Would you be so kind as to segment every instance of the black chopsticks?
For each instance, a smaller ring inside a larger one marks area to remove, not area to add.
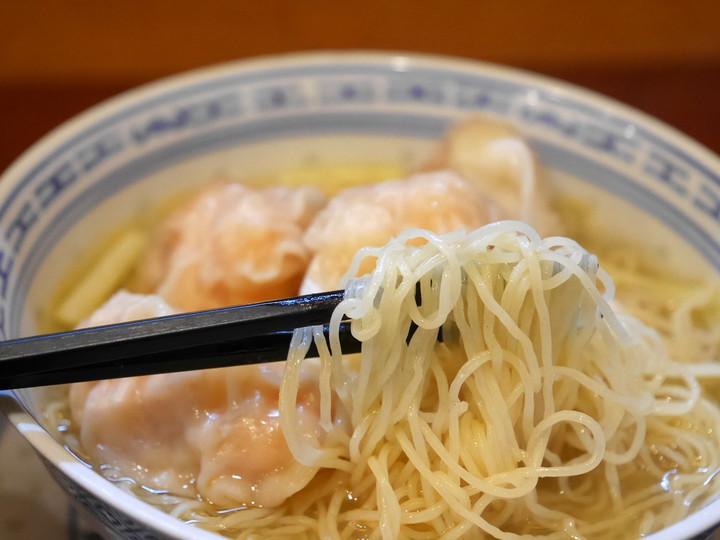
[[[343,298],[344,291],[330,292],[240,306],[85,329],[0,342],[0,390],[161,373],[280,361],[286,358],[294,328],[328,324],[333,310]],[[340,335],[344,353],[359,352],[360,344],[350,336],[349,323],[342,323]]]

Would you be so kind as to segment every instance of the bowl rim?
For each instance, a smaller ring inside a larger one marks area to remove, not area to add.
[[[103,100],[72,116],[53,128],[17,156],[0,175],[0,199],[7,178],[13,178],[36,161],[35,157],[95,120],[107,117],[129,105],[166,93],[174,87],[186,87],[225,75],[251,73],[257,71],[304,65],[375,64],[401,72],[417,68],[434,68],[485,75],[527,86],[539,86],[571,103],[589,103],[599,110],[604,110],[607,117],[619,117],[646,126],[666,139],[677,140],[672,146],[680,147],[720,178],[720,155],[675,127],[637,108],[601,93],[570,82],[529,70],[482,60],[445,55],[399,51],[357,50],[299,51],[237,59],[195,68],[148,81]]]
[[[73,116],[51,130],[18,156],[0,176],[0,200],[4,200],[20,179],[40,161],[49,151],[95,122],[119,113],[127,108],[158,96],[169,94],[182,88],[187,89],[211,80],[226,76],[310,65],[319,66],[370,64],[400,72],[421,68],[432,68],[454,72],[487,76],[530,87],[538,87],[568,102],[596,108],[609,118],[615,118],[641,126],[698,163],[720,184],[720,156],[676,128],[636,108],[584,87],[524,69],[473,59],[413,52],[364,50],[329,50],[284,53],[233,60],[193,69],[145,83],[104,100]],[[76,483],[109,506],[116,508],[151,529],[180,539],[219,538],[214,534],[191,526],[122,491],[87,466],[63,467],[70,457],[77,464],[81,464],[32,417],[14,392],[0,392],[0,409],[31,444],[36,451]],[[720,522],[720,500],[716,500],[678,523],[651,535],[654,540],[688,538],[716,527]]]

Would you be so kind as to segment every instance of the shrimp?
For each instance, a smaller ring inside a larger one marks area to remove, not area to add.
[[[310,252],[302,241],[303,232],[315,214],[326,202],[326,196],[316,187],[253,189],[233,182],[218,182],[206,189],[186,206],[178,210],[161,229],[137,274],[140,292],[158,294],[181,311],[193,311],[254,302],[289,296],[296,294],[306,266],[310,259]]]
[[[533,153],[526,141],[510,125],[481,118],[472,118],[453,127],[431,157],[422,166],[419,173],[404,180],[398,180],[342,191],[321,211],[305,233],[304,240],[314,254],[301,287],[301,293],[306,294],[337,288],[355,253],[360,247],[382,245],[405,228],[420,227],[442,234],[458,228],[473,229],[501,219],[516,219],[528,222],[544,235],[561,233],[559,222],[549,203],[549,185],[540,173]],[[360,271],[372,270],[366,267]]]
[[[451,170],[480,189],[485,196],[494,200],[502,209],[507,218],[525,221],[529,223],[544,236],[560,234],[560,221],[551,208],[550,202],[550,186],[537,164],[534,153],[525,139],[510,124],[479,117],[471,117],[453,126],[433,154],[422,167],[422,170]]]
[[[448,171],[439,171],[414,175],[406,179],[388,181],[378,184],[346,189],[333,198],[324,209],[320,211],[305,233],[304,242],[314,254],[300,290],[302,295],[337,288],[340,284],[340,279],[349,267],[355,253],[363,246],[380,246],[405,229],[413,227],[425,228],[438,233],[444,233],[461,228],[471,230],[490,222],[505,218],[506,214],[497,203],[485,195],[471,183]]]
[[[244,505],[274,507],[305,486],[314,476],[317,468],[301,464],[292,456],[280,427],[278,411],[279,390],[283,364],[258,365],[145,376],[74,384],[69,391],[72,416],[78,425],[81,445],[92,461],[150,488],[193,497],[195,490],[207,500],[227,509]],[[134,319],[170,314],[177,312],[159,297],[119,292],[86,321],[86,325],[123,322]],[[325,432],[320,428],[317,364],[305,363],[297,406],[300,431],[311,440],[319,442]]]

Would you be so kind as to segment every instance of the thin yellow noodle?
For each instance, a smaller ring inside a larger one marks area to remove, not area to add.
[[[451,538],[476,537],[479,530],[503,539],[526,533],[522,525],[535,520],[537,537],[556,538],[571,530],[613,530],[573,515],[565,497],[560,510],[550,512],[537,497],[553,500],[553,494],[536,491],[552,480],[569,487],[569,479],[578,478],[570,490],[596,503],[599,522],[605,505],[617,506],[628,490],[626,467],[641,468],[647,438],[654,423],[671,422],[676,415],[698,414],[700,387],[695,377],[667,355],[662,339],[628,316],[617,317],[608,305],[615,291],[611,280],[575,242],[558,238],[542,240],[522,223],[499,223],[468,235],[457,233],[442,236],[418,230],[406,231],[385,249],[366,249],[358,255],[350,272],[358,270],[365,256],[376,258],[376,268],[337,310],[351,318],[354,335],[364,343],[359,370],[353,374],[336,349],[331,325],[330,353],[321,359],[327,366],[352,412],[349,459],[355,483],[372,473],[375,487],[363,510],[346,511],[345,518],[365,520],[384,537],[414,537],[411,529],[432,518],[432,530]],[[660,491],[649,506],[637,499],[644,510],[643,531],[665,521],[651,513],[679,509],[672,493]],[[665,447],[655,451],[682,466],[691,467],[686,457],[704,449],[701,436],[695,433],[674,449]],[[440,326],[448,337],[443,345],[431,345]],[[411,321],[417,328],[411,340],[404,342]],[[418,248],[408,244],[417,237],[426,241]],[[568,301],[580,298],[580,306],[570,310]],[[420,512],[423,500],[435,513]],[[413,511],[414,520],[403,519],[400,514]],[[720,414],[717,408],[704,413],[718,418]],[[423,302],[416,302],[415,289],[420,290]],[[593,492],[604,489],[608,497]]]

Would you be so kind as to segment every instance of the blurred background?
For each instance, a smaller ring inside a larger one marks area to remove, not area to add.
[[[144,82],[200,66],[255,56],[302,50],[377,49],[456,55],[519,67],[564,79],[622,100],[679,128],[715,151],[720,153],[720,101],[717,96],[720,85],[720,0],[442,0],[370,0],[348,3],[326,0],[135,0],[113,1],[85,0],[6,0],[0,3],[0,170],[51,128],[91,105]]]

